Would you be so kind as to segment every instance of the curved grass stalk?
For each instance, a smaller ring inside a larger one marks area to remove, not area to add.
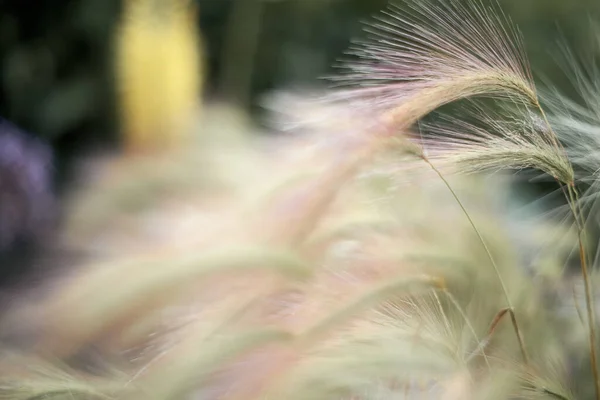
[[[481,95],[500,95],[508,93],[513,93],[525,100],[532,102],[537,101],[537,94],[527,83],[502,71],[485,71],[481,72],[466,73],[462,76],[458,76],[446,82],[439,82],[433,87],[423,89],[418,95],[386,113],[384,118],[390,121],[386,121],[401,130],[408,128],[416,121],[443,105],[465,98]]]
[[[596,327],[594,303],[592,296],[592,291],[590,279],[590,274],[588,270],[587,255],[584,245],[584,227],[578,200],[578,193],[574,185],[568,185],[566,196],[576,223],[578,234],[579,253],[582,277],[584,282],[585,299],[587,315],[588,331],[590,351],[590,360],[596,394],[596,398],[600,398],[600,384],[597,360],[596,335]]]
[[[518,340],[521,353],[525,363],[529,363],[529,359],[522,333],[520,328],[514,311],[515,309],[510,297],[508,290],[498,266],[495,261],[493,256],[485,240],[462,202],[452,187],[444,176],[423,153],[422,158],[439,177],[455,199],[477,236],[484,249],[497,277],[503,292],[508,307],[511,313],[511,317],[516,336]]]

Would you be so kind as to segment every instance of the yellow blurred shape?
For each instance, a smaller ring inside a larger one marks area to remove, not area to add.
[[[117,34],[116,70],[122,133],[127,152],[161,151],[167,148],[180,147],[189,140],[194,116],[200,106],[202,82],[202,56],[200,34],[196,26],[197,9],[187,0],[125,0],[123,16]]]

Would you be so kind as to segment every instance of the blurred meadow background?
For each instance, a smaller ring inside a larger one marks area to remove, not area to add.
[[[597,322],[600,220],[597,206],[600,163],[600,3],[592,0],[287,0],[69,0],[51,2],[0,0],[0,116],[0,185],[0,399],[348,399],[600,399]]]

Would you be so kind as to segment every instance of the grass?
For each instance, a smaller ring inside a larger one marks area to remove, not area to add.
[[[221,399],[523,399],[532,398],[567,399],[599,397],[596,355],[594,261],[589,258],[590,199],[595,197],[594,153],[593,122],[577,123],[583,108],[555,94],[554,103],[540,100],[516,29],[498,8],[474,2],[430,0],[410,3],[408,10],[391,7],[368,29],[370,37],[355,46],[331,90],[316,99],[288,94],[274,99],[274,113],[288,136],[265,140],[230,110],[205,106],[196,141],[180,140],[178,149],[158,153],[152,138],[150,155],[126,153],[108,163],[107,172],[82,192],[73,194],[65,237],[67,245],[85,250],[86,261],[53,280],[32,299],[20,298],[0,320],[6,354],[0,362],[0,398]],[[496,203],[509,190],[499,175],[501,171],[535,169],[559,182],[578,235],[565,237],[578,245],[579,260],[569,260],[569,247],[552,238],[563,228],[552,219],[535,224],[539,236],[527,235],[528,244],[509,227],[526,225],[509,207]],[[563,292],[572,293],[561,268],[568,260],[581,265],[586,315]],[[142,110],[144,98],[125,97],[131,110]],[[437,109],[451,103],[458,107],[449,114],[436,114]],[[135,149],[145,142],[134,128]],[[180,60],[196,59],[187,47]],[[580,196],[576,185],[588,183],[589,189]],[[189,87],[177,99],[189,99]],[[127,34],[141,41],[135,29]]]

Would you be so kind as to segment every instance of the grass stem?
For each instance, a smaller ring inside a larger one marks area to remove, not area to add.
[[[457,194],[447,180],[443,175],[424,154],[421,157],[439,177],[450,192],[462,210],[476,234],[484,249],[497,276],[507,303],[508,309],[511,314],[511,318],[515,332],[525,364],[529,364],[529,357],[525,347],[523,336],[514,310],[514,307],[511,300],[504,280],[487,244],[479,230]]]
[[[587,260],[587,254],[585,250],[584,239],[584,225],[582,220],[581,211],[578,200],[578,194],[574,185],[567,185],[567,199],[576,222],[578,234],[579,258],[580,256],[581,271],[584,284],[589,334],[590,352],[590,359],[596,395],[596,400],[600,400],[600,384],[598,367],[597,362],[596,333],[595,311],[592,296],[592,292]]]
[[[594,303],[592,297],[592,290],[589,276],[587,254],[584,243],[585,241],[585,223],[579,203],[579,196],[576,188],[574,182],[559,182],[562,190],[569,205],[576,223],[581,271],[584,284],[586,308],[587,310],[591,368],[594,381],[595,393],[596,400],[600,400],[600,382],[597,361],[596,334],[596,329]],[[550,131],[553,132],[551,125],[539,101],[534,104],[539,110],[545,123]],[[564,150],[564,148],[556,138],[555,135],[551,135],[556,146]],[[563,184],[567,185],[567,191],[564,190]]]

